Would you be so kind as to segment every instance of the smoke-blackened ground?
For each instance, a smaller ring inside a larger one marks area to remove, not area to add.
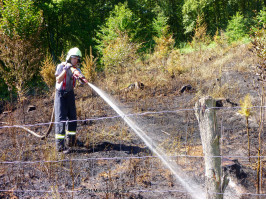
[[[99,96],[85,86],[76,90],[76,99],[78,120],[93,119],[78,122],[77,138],[84,143],[84,147],[76,147],[69,155],[55,152],[54,129],[46,140],[41,140],[17,128],[8,128],[0,129],[0,198],[146,198],[191,198],[190,194],[175,179],[173,175],[125,123]],[[253,72],[242,72],[234,70],[233,61],[231,65],[226,65],[218,81],[212,80],[202,83],[200,88],[193,86],[191,90],[180,93],[181,87],[191,83],[174,78],[169,85],[157,87],[146,87],[142,90],[134,90],[117,94],[112,96],[119,107],[127,114],[134,114],[129,117],[136,122],[158,146],[166,152],[170,159],[177,163],[190,178],[204,188],[204,162],[198,125],[193,108],[197,99],[208,90],[216,84],[228,84],[227,99],[222,99],[223,106],[216,110],[217,114],[218,130],[220,134],[221,151],[226,169],[229,173],[230,183],[225,193],[225,198],[259,198],[256,194],[257,176],[257,163],[259,123],[259,108],[252,108],[253,114],[249,120],[249,128],[251,145],[250,153],[252,157],[249,162],[247,144],[246,123],[245,118],[238,113],[239,100],[249,93],[252,97],[252,102],[254,106],[260,105],[260,98],[255,88],[259,84]],[[49,122],[53,104],[53,95],[46,95],[33,97],[22,106],[18,105],[11,113],[5,114],[1,113],[0,120],[12,124],[32,124]],[[262,173],[260,184],[264,190],[266,182],[265,165],[265,145],[262,145],[261,153],[262,157],[261,163]],[[44,133],[48,125],[29,127],[33,131]],[[36,110],[27,112],[28,105],[36,105]],[[262,131],[262,142],[265,142],[265,133]]]

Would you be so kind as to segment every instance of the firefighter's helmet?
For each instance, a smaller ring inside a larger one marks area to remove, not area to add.
[[[82,57],[82,54],[80,50],[76,47],[74,48],[73,48],[69,50],[67,55],[66,60],[69,61],[72,56],[76,56],[80,58]]]

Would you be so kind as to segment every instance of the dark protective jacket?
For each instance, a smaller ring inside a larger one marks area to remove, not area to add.
[[[77,119],[76,114],[75,96],[73,91],[76,81],[76,79],[70,69],[68,69],[65,76],[63,81],[60,83],[56,83],[56,90],[54,106],[55,110],[55,138],[58,139],[64,139],[66,133],[70,135],[75,135],[76,133],[77,123],[76,121],[72,122],[71,121]],[[60,75],[63,70],[63,68],[66,63],[64,62],[60,64],[57,67],[55,74],[56,76]],[[76,69],[80,71],[81,72],[79,68]],[[68,121],[66,122],[61,122],[63,121]]]

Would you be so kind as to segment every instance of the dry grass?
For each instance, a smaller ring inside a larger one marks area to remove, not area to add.
[[[178,50],[173,49],[167,53],[167,57],[160,57],[155,54],[151,56],[144,61],[143,62],[138,60],[135,64],[127,67],[127,73],[119,74],[106,74],[106,76],[99,86],[113,95],[116,94],[120,94],[122,89],[137,81],[141,82],[148,88],[156,88],[160,87],[166,91],[167,91],[172,84],[172,80],[176,80],[183,84],[190,84],[195,88],[198,95],[210,95],[216,98],[220,97],[227,98],[232,94],[236,94],[239,89],[239,85],[236,83],[231,83],[221,82],[221,77],[226,76],[223,74],[232,72],[247,73],[253,70],[254,63],[257,61],[251,50],[250,44],[244,45],[235,43],[230,46],[215,46],[217,48],[198,51],[186,54],[180,54]],[[131,95],[132,98],[136,98],[136,95]],[[142,97],[146,98],[144,93]],[[127,97],[131,97],[129,93]],[[134,94],[134,91],[129,92]]]
[[[97,58],[94,58],[93,54],[92,56],[92,49],[90,46],[90,53],[89,55],[85,54],[84,61],[82,63],[83,69],[82,67],[82,72],[86,79],[91,83],[93,83],[95,81],[97,74],[95,68],[96,70],[96,64]]]
[[[167,155],[172,156],[170,155],[174,155],[179,152],[180,152],[181,146],[181,142],[182,142],[180,138],[181,137],[176,137],[174,138],[168,138],[163,141],[159,146],[159,148],[163,149],[166,153],[167,151]]]
[[[236,83],[221,82],[222,77],[226,76],[232,72],[239,73],[248,73],[253,70],[254,63],[256,63],[256,58],[251,51],[251,44],[244,44],[234,43],[230,45],[226,44],[222,32],[220,37],[215,39],[220,42],[218,43],[215,48],[197,51],[191,52],[193,53],[182,54],[177,50],[169,47],[171,40],[162,42],[158,47],[153,54],[148,55],[144,61],[139,60],[135,55],[135,62],[131,62],[126,67],[124,66],[122,71],[120,70],[118,74],[106,71],[104,78],[101,78],[96,84],[102,89],[113,95],[126,95],[126,99],[134,99],[145,98],[150,95],[151,91],[156,88],[160,88],[167,94],[172,92],[173,88],[181,87],[185,84],[190,84],[194,89],[195,87],[196,96],[209,95],[215,98],[227,98],[234,94],[238,94],[240,86]],[[144,92],[132,90],[124,94],[122,90],[126,88],[131,84],[137,82],[142,82],[145,86]],[[199,36],[202,41],[201,35],[204,35],[204,25]],[[173,82],[178,82],[178,85],[173,86]]]
[[[203,150],[201,145],[196,145],[194,146],[189,146],[187,153],[189,156],[203,156]]]
[[[230,73],[234,71],[243,72],[249,72],[254,61],[254,57],[250,56],[250,45],[238,45],[234,44],[234,46],[226,47],[222,45],[214,49],[204,50],[192,53],[182,55],[176,50],[171,50],[168,57],[148,59],[144,61],[139,61],[127,67],[126,74],[124,71],[119,74],[109,72],[105,72],[105,78],[98,80],[96,84],[102,89],[112,94],[120,94],[122,89],[137,81],[142,82],[148,89],[160,87],[165,91],[171,85],[173,80],[179,80],[185,83],[190,83],[196,90],[195,96],[200,97],[208,93],[214,97],[228,97],[234,92],[238,92],[240,86],[236,84],[223,83],[219,81],[224,73]],[[167,180],[170,188],[174,185],[172,173],[163,167],[161,162],[157,159],[131,159],[122,161],[118,164],[111,165],[109,161],[103,160],[97,161],[99,165],[110,165],[108,170],[104,171],[97,176],[99,183],[105,182],[107,188],[114,188],[114,181],[124,176],[129,176],[126,183],[119,179],[119,183],[130,187],[138,185],[145,188],[150,187],[152,181],[158,173]],[[121,122],[117,122],[107,127],[104,125],[89,127],[86,131],[86,139],[87,147],[107,141],[113,144],[117,144],[118,140],[121,144],[129,143],[133,143],[133,137],[128,128],[121,126]],[[201,145],[195,145],[191,139],[187,138],[185,143],[179,136],[167,139],[159,146],[163,149],[170,155],[176,155],[203,156]],[[93,116],[106,116],[107,111],[102,108],[102,101],[96,98],[86,95],[83,91],[84,96],[76,101],[78,118],[84,119]],[[8,133],[12,141],[13,148],[18,148],[19,152],[14,158],[20,157],[27,147],[29,148],[23,156],[34,158],[33,154],[30,150],[30,141],[25,140],[25,145],[18,146],[18,137],[14,129],[9,129]],[[67,169],[61,164],[48,162],[39,167],[51,179],[58,179],[58,171],[62,170],[67,170],[71,172],[71,169]],[[42,147],[42,153],[39,159],[50,161],[65,159],[62,153],[60,158],[54,148],[47,142]],[[127,93],[128,98],[139,100],[146,97],[148,90],[130,91]],[[187,159],[182,157],[177,159],[177,163],[185,167],[185,170],[191,172],[195,169],[195,165],[188,165]],[[52,194],[53,198],[60,198],[57,184],[51,186]],[[0,159],[6,161],[6,152],[1,153]],[[110,193],[106,193],[104,198],[116,198]],[[0,175],[6,173],[7,168],[0,168]],[[91,189],[92,185],[84,183],[80,184]],[[14,123],[14,117],[10,120],[10,124]],[[148,171],[152,165],[153,170]],[[140,109],[136,106],[135,110]],[[254,164],[253,169],[257,168]],[[193,135],[192,130],[190,135]]]
[[[133,159],[127,160],[123,162],[120,164],[115,165],[110,169],[99,174],[99,177],[105,179],[105,180],[111,189],[113,186],[113,181],[124,177],[125,176],[129,179],[128,182],[124,182],[124,186],[129,187],[139,187],[148,188],[152,186],[151,183],[157,179],[159,175],[160,176],[168,182],[168,187],[173,187],[175,181],[171,172],[163,167],[161,162],[159,159],[149,158],[145,158],[144,160],[142,159]],[[155,171],[153,170],[156,169]]]
[[[45,59],[42,63],[41,71],[40,72],[43,79],[49,88],[50,87],[51,87],[55,85],[55,77],[54,73],[55,75],[56,66],[53,61],[51,56],[49,55],[51,54],[48,54]]]
[[[230,97],[232,93],[236,94],[239,90],[239,86],[236,82],[232,83],[221,82],[221,77],[226,76],[225,74],[233,72],[248,73],[253,70],[254,63],[256,63],[256,59],[251,51],[250,44],[244,45],[240,45],[235,43],[232,46],[224,48],[225,47],[219,47],[212,49],[186,54],[181,57],[181,65],[190,70],[186,74],[190,81],[196,88],[198,94],[195,96],[209,95],[215,98],[220,97]]]
[[[120,121],[117,125],[109,126],[108,129],[104,128],[103,128],[99,130],[95,130],[92,132],[88,133],[85,140],[86,140],[85,146],[90,147],[88,146],[92,146],[92,147],[96,144],[100,144],[104,141],[107,141],[113,144],[118,144],[118,142],[121,144],[125,144],[132,143],[132,141],[134,138],[130,132],[127,130],[130,128],[126,127],[121,127],[121,123]],[[93,134],[93,136],[89,135],[92,134]],[[105,147],[108,148],[108,146]]]

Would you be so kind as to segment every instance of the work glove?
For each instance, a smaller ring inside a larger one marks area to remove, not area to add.
[[[67,70],[71,68],[72,66],[72,64],[71,63],[67,63],[63,68],[65,70]]]
[[[79,87],[83,87],[84,85],[84,83],[79,77],[78,81],[78,85]]]

